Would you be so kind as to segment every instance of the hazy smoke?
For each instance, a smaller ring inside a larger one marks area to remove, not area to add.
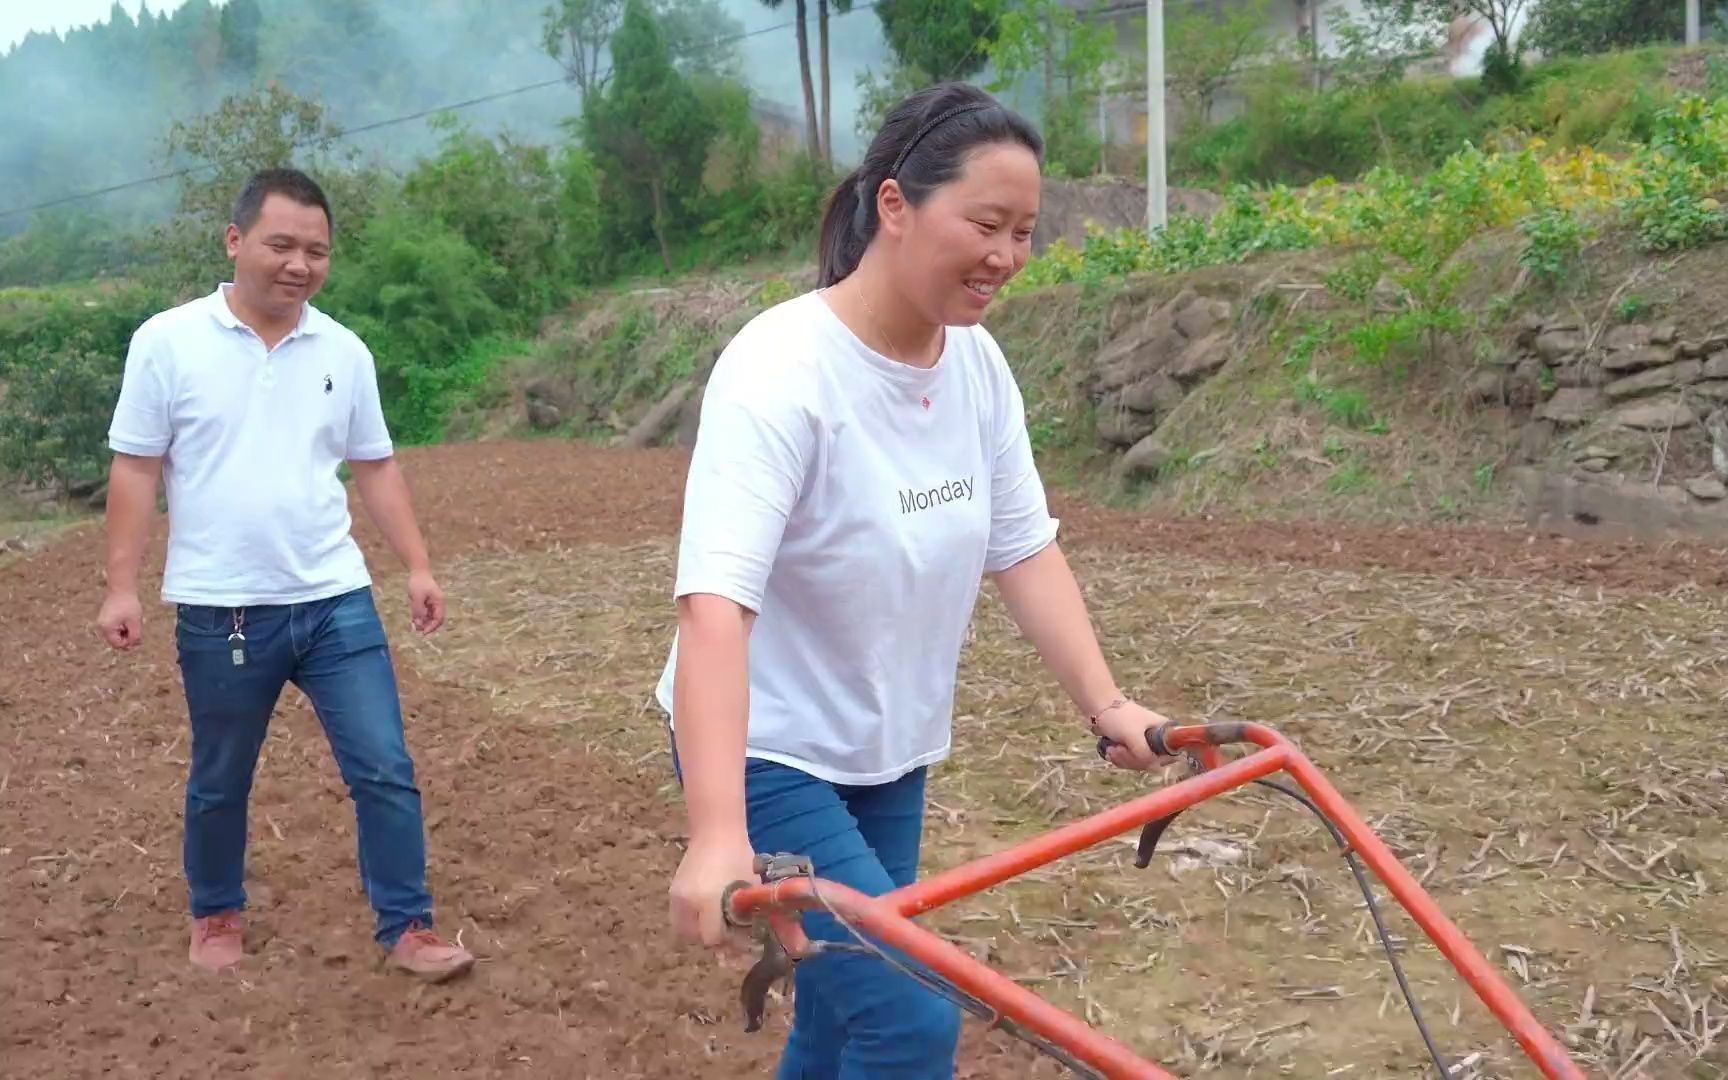
[[[7,119],[0,141],[0,212],[163,172],[162,139],[174,119],[188,119],[214,107],[224,94],[246,87],[246,74],[227,71],[213,58],[220,47],[213,34],[197,35],[190,29],[220,16],[226,1],[186,0],[154,33],[144,35],[130,18],[57,37],[37,35],[0,57],[0,108]],[[561,76],[562,68],[542,49],[542,15],[548,0],[425,0],[412,4],[367,0],[256,0],[263,28],[257,39],[257,71],[275,74],[288,89],[322,100],[335,123],[356,127]],[[744,79],[760,99],[777,104],[802,125],[803,99],[790,2],[771,10],[758,0],[715,0],[749,36],[737,43]],[[868,67],[883,72],[890,60],[875,12],[829,13],[834,153],[844,161],[856,156],[857,76]],[[580,111],[579,94],[569,85],[555,85],[456,111],[463,124],[488,134],[504,130],[538,142],[565,139],[560,121]],[[433,146],[435,137],[423,119],[354,135],[349,143],[367,156],[402,165]],[[166,180],[75,205],[135,219],[155,217],[172,207],[177,185]],[[820,94],[814,2],[807,5],[813,83]],[[0,218],[0,236],[24,228],[27,215]],[[321,46],[311,48],[313,22],[321,23]],[[330,25],[340,26],[339,45],[330,46]]]

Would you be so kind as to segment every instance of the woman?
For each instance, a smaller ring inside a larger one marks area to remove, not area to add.
[[[722,352],[707,387],[687,485],[676,585],[678,632],[657,692],[674,728],[675,763],[684,787],[691,840],[670,888],[671,919],[680,938],[715,946],[726,938],[719,897],[729,882],[751,879],[754,851],[807,854],[818,874],[876,896],[914,880],[919,856],[926,768],[947,756],[957,662],[983,574],[992,575],[1013,618],[1094,731],[1120,743],[1109,759],[1120,768],[1158,765],[1143,732],[1166,718],[1126,699],[1107,668],[1056,534],[1028,442],[1020,393],[998,346],[979,323],[995,291],[1025,265],[1040,197],[1041,138],[1027,122],[970,85],[947,83],[917,93],[893,108],[857,170],[832,193],[821,228],[819,288],[756,316]],[[871,956],[832,953],[798,965],[792,1025],[780,1077],[951,1077],[960,1020],[957,1008]],[[843,940],[847,933],[825,914],[804,917],[810,936]]]

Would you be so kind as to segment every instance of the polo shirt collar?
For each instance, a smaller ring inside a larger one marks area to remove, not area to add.
[[[250,329],[241,322],[227,303],[226,292],[233,287],[233,282],[223,282],[207,298],[211,313],[220,325],[232,330]],[[320,329],[317,313],[309,302],[302,304],[300,317],[294,330],[288,335],[288,339],[299,336],[317,334]]]

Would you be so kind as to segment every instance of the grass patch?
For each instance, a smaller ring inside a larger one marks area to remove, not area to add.
[[[496,370],[495,407],[482,424],[493,435],[521,436],[542,432],[604,443],[622,434],[678,384],[704,378],[726,343],[750,318],[810,287],[813,268],[785,260],[709,275],[693,275],[663,285],[637,281],[594,291],[544,327],[531,347]],[[534,408],[523,408],[522,396],[551,405],[558,420],[536,420]]]
[[[91,520],[100,514],[99,510],[67,500],[44,501],[27,499],[17,493],[0,489],[0,565],[51,542],[62,532]]]

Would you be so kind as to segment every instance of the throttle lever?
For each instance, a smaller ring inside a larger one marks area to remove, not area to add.
[[[754,1032],[761,1028],[768,992],[777,983],[790,978],[798,961],[811,951],[796,916],[786,912],[769,911],[765,918],[739,921],[732,911],[731,900],[736,891],[751,884],[745,880],[729,884],[722,894],[722,912],[726,923],[738,927],[754,926],[763,952],[746,974],[740,989],[740,1003],[745,1015],[745,1032]],[[813,876],[813,862],[808,857],[785,853],[767,855],[758,853],[753,861],[753,869],[764,884],[799,876]]]
[[[1165,816],[1146,823],[1142,828],[1136,851],[1135,864],[1137,868],[1144,869],[1150,864],[1158,842],[1166,830],[1183,811],[1185,807]],[[1149,746],[1155,754],[1166,757],[1173,756],[1165,738],[1165,724],[1147,728],[1146,735]],[[1100,736],[1097,745],[1098,756],[1107,760],[1107,753],[1111,746],[1118,745],[1117,741],[1105,736]],[[1205,767],[1194,754],[1188,752],[1185,756],[1195,772],[1204,771]]]

